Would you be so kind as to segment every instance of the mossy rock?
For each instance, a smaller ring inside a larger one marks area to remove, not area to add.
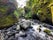
[[[14,13],[15,9],[16,11],[16,7],[13,3],[9,3],[5,4],[0,3],[0,28],[2,28],[9,27],[17,22],[17,19]]]
[[[51,34],[51,31],[47,29],[45,29],[44,32],[49,35]]]

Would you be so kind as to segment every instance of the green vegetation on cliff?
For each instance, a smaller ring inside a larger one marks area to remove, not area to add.
[[[34,13],[37,17],[38,17],[40,21],[43,21],[51,23],[52,21],[52,16],[51,7],[51,3],[53,3],[53,0],[48,0],[50,1],[46,0],[29,0],[27,3],[26,7],[27,7],[28,9],[27,10],[26,9],[25,7],[25,10],[27,11],[29,8],[30,11],[24,13],[26,13],[28,15],[29,13],[32,14],[31,16],[30,14],[31,18]]]
[[[10,26],[16,23],[17,21],[16,15],[15,14],[15,10],[17,13],[16,9],[16,5],[15,7],[16,4],[10,3],[5,3],[5,4],[2,2],[0,2],[0,28],[2,28]]]

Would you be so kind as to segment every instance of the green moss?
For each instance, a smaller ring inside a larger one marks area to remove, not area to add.
[[[7,11],[9,7],[7,6],[1,5],[0,8],[0,12],[3,14],[5,14]]]
[[[14,14],[18,19],[20,15],[16,9],[14,12]]]
[[[51,31],[47,29],[44,30],[44,31],[46,34],[51,35]]]
[[[48,0],[50,1],[46,0],[29,0],[27,3],[27,7],[30,8],[31,11],[30,10],[27,14],[27,17],[29,17],[28,13],[29,15],[29,12],[32,12],[32,15],[33,14],[37,15],[38,19],[43,22],[47,22],[46,21],[50,23],[51,23],[52,19],[52,17],[51,8],[49,6],[52,2],[53,4],[53,0]],[[30,15],[30,17],[31,17],[31,16]],[[31,14],[31,13],[30,13],[30,14]]]
[[[9,8],[12,8],[12,6],[11,5],[3,4],[1,5],[1,3],[0,3],[0,28],[8,27],[8,26],[10,27],[12,25],[15,24],[18,20],[16,17],[17,14],[16,14],[16,11],[15,14],[13,12],[11,13],[9,12],[9,14],[7,13],[8,10],[10,10]],[[14,11],[15,11],[15,10]],[[15,14],[16,14],[16,15]]]
[[[12,25],[17,22],[17,19],[15,17],[14,19],[12,15],[10,15],[4,18],[1,18],[0,21],[0,27],[3,27],[1,28],[6,27]]]

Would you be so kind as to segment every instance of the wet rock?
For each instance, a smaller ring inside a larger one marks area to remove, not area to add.
[[[8,36],[6,34],[4,37],[5,39],[3,40],[7,40],[8,38]]]
[[[20,25],[17,25],[17,26],[16,30],[20,30]]]
[[[4,35],[5,34],[1,33],[1,29],[0,32],[0,40],[4,40]]]
[[[20,32],[15,34],[15,37],[24,37],[26,35],[25,32],[20,31]]]
[[[19,21],[19,26],[20,24],[21,28],[26,29],[31,26],[31,22],[28,20],[22,19],[20,23]]]
[[[4,40],[53,40],[52,38],[52,36],[47,35],[46,33],[44,33],[41,29],[41,32],[38,32],[37,30],[34,29],[38,26],[39,27],[42,28],[43,26],[41,25],[41,27],[40,26],[39,24],[33,22],[33,24],[31,24],[28,26],[28,23],[27,22],[28,22],[28,20],[25,20],[26,19],[19,21],[19,23],[17,25],[14,25],[12,27],[6,28],[1,30],[1,33],[3,33],[4,35],[3,37],[4,37]],[[20,24],[23,24],[24,25],[24,27],[20,27]],[[27,25],[26,28],[25,28],[25,25]],[[21,28],[24,28],[24,29],[21,30]],[[27,23],[24,25],[24,23]],[[33,25],[33,26],[30,26]],[[30,22],[30,21],[29,21]],[[39,26],[38,25],[39,25]],[[35,28],[34,28],[35,27]],[[24,30],[25,29],[25,30]]]
[[[10,36],[12,37],[8,38],[8,40],[14,40],[14,36]]]

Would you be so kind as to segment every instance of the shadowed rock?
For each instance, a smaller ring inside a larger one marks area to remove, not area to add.
[[[17,19],[15,15],[14,16],[14,12],[16,9],[16,5],[15,7],[16,3],[16,0],[14,1],[12,0],[12,2],[8,0],[1,0],[0,3],[0,28],[8,27],[16,23],[17,21]]]

